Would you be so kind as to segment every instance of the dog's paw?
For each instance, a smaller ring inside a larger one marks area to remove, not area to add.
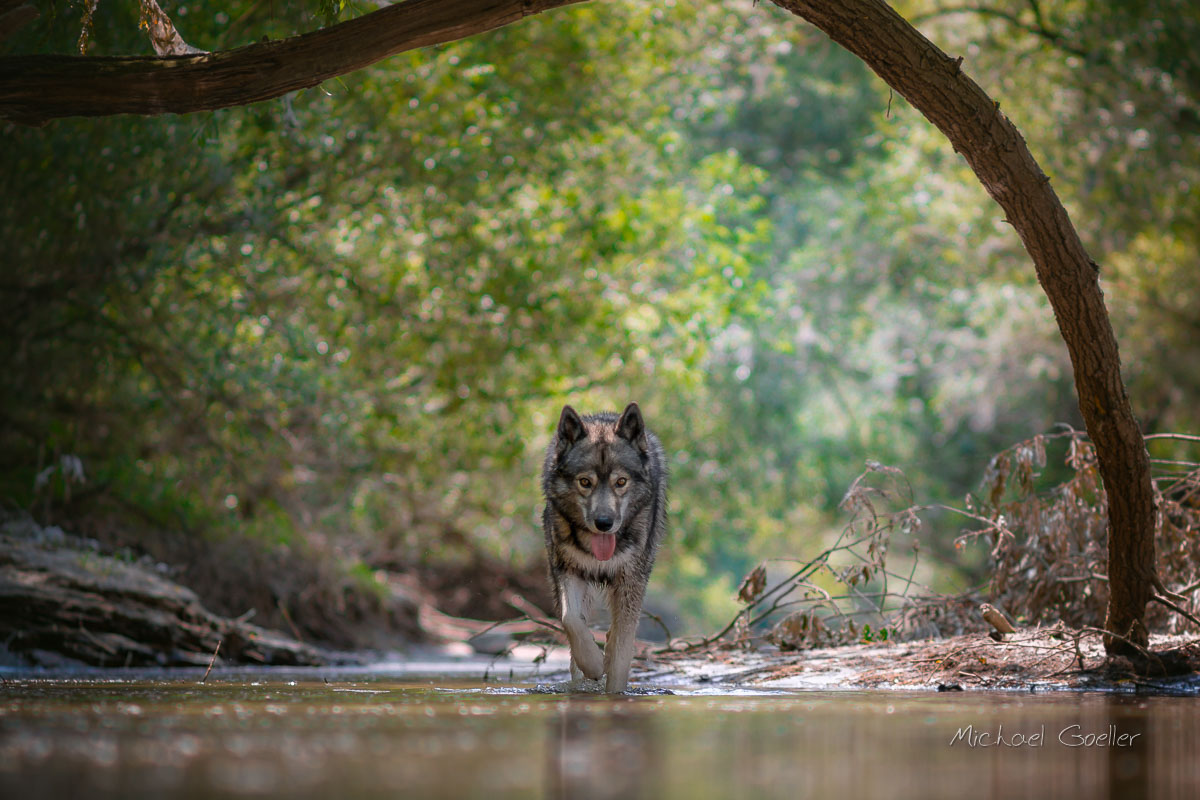
[[[608,675],[605,686],[605,693],[610,694],[624,694],[628,689],[628,680],[619,680],[615,675]]]
[[[591,680],[598,680],[604,675],[604,660],[600,649],[593,644],[589,647],[581,648],[581,652],[573,654],[576,665],[585,677]]]

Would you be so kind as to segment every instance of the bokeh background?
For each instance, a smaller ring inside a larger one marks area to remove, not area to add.
[[[667,448],[672,468],[671,533],[652,583],[652,604],[682,632],[707,632],[735,613],[738,581],[759,561],[819,551],[846,523],[838,503],[868,460],[903,469],[916,502],[964,505],[994,452],[1063,423],[1081,428],[1065,349],[1020,241],[947,141],[855,58],[772,4],[610,1],[563,9],[471,40],[409,53],[283,99],[204,115],[59,121],[41,129],[0,126],[0,342],[0,497],[6,509],[169,564],[217,610],[290,626],[320,640],[354,647],[385,624],[396,592],[430,596],[448,612],[497,617],[510,589],[535,598],[544,583],[538,470],[560,408],[617,409],[636,399]],[[1189,0],[993,0],[971,10],[928,1],[895,4],[999,101],[1053,181],[1100,270],[1133,402],[1146,432],[1196,430],[1200,404],[1200,7]],[[372,7],[190,0],[163,5],[189,43],[210,51],[311,29]],[[87,24],[83,6],[58,0],[0,52],[76,52],[85,29],[89,55],[149,53],[135,4],[100,1]],[[933,511],[922,530],[921,580],[945,592],[981,581],[982,554],[953,546],[964,520]],[[1066,474],[1052,451],[1045,480]]]

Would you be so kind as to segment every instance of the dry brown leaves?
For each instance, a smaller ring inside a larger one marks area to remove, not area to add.
[[[745,578],[738,593],[744,609],[724,630],[695,646],[704,646],[729,637],[736,643],[764,638],[786,651],[855,643],[939,638],[988,629],[978,613],[984,599],[1007,613],[1019,627],[1061,626],[1080,630],[1103,620],[1107,601],[1107,505],[1094,450],[1083,431],[1069,430],[1036,436],[998,453],[987,467],[978,496],[968,496],[965,509],[915,505],[910,487],[900,470],[874,463],[854,481],[841,505],[851,518],[835,542],[809,561],[797,561],[788,575],[770,585],[768,565],[760,565]],[[1175,456],[1152,459],[1154,486],[1159,509],[1157,536],[1160,578],[1168,589],[1184,599],[1180,604],[1194,614],[1200,589],[1200,464]],[[981,589],[955,596],[938,595],[914,582],[923,512],[936,508],[964,516],[971,526],[955,543],[961,548],[980,540],[988,546],[990,581]],[[1151,605],[1147,621],[1153,630],[1167,634],[1182,633],[1192,624],[1166,607]],[[912,548],[912,568],[898,573],[889,568],[887,555],[895,537]],[[1200,437],[1176,434],[1146,437],[1176,448],[1200,447]],[[1047,467],[1047,446],[1063,449],[1062,466]]]

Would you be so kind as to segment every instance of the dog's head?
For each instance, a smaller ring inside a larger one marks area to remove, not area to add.
[[[610,560],[630,521],[652,498],[654,490],[649,472],[649,441],[643,418],[637,403],[630,403],[619,417],[611,412],[581,417],[570,405],[563,407],[554,441],[551,446],[553,464],[546,483],[547,498],[561,514],[590,535],[584,543],[599,561]]]

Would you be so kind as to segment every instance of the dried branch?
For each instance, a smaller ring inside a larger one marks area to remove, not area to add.
[[[1198,627],[1200,627],[1200,620],[1188,611],[1160,594],[1151,595],[1151,600],[1159,603],[1170,609],[1183,617]]]
[[[1156,434],[1150,434],[1143,437],[1147,440],[1167,439],[1194,442],[1200,442],[1200,435],[1183,434],[1175,433],[1160,433]]]
[[[176,29],[172,21],[155,0],[140,0],[141,14],[141,27],[147,31],[155,53],[160,56],[176,56],[202,54],[209,52],[192,46],[185,42]]]
[[[668,650],[673,638],[670,628],[665,623],[660,616],[643,608],[642,615],[654,621],[661,629],[665,634]]]
[[[220,648],[223,643],[223,639],[219,639],[214,651],[204,674],[200,681],[203,685],[207,680],[212,670],[217,658]]]

